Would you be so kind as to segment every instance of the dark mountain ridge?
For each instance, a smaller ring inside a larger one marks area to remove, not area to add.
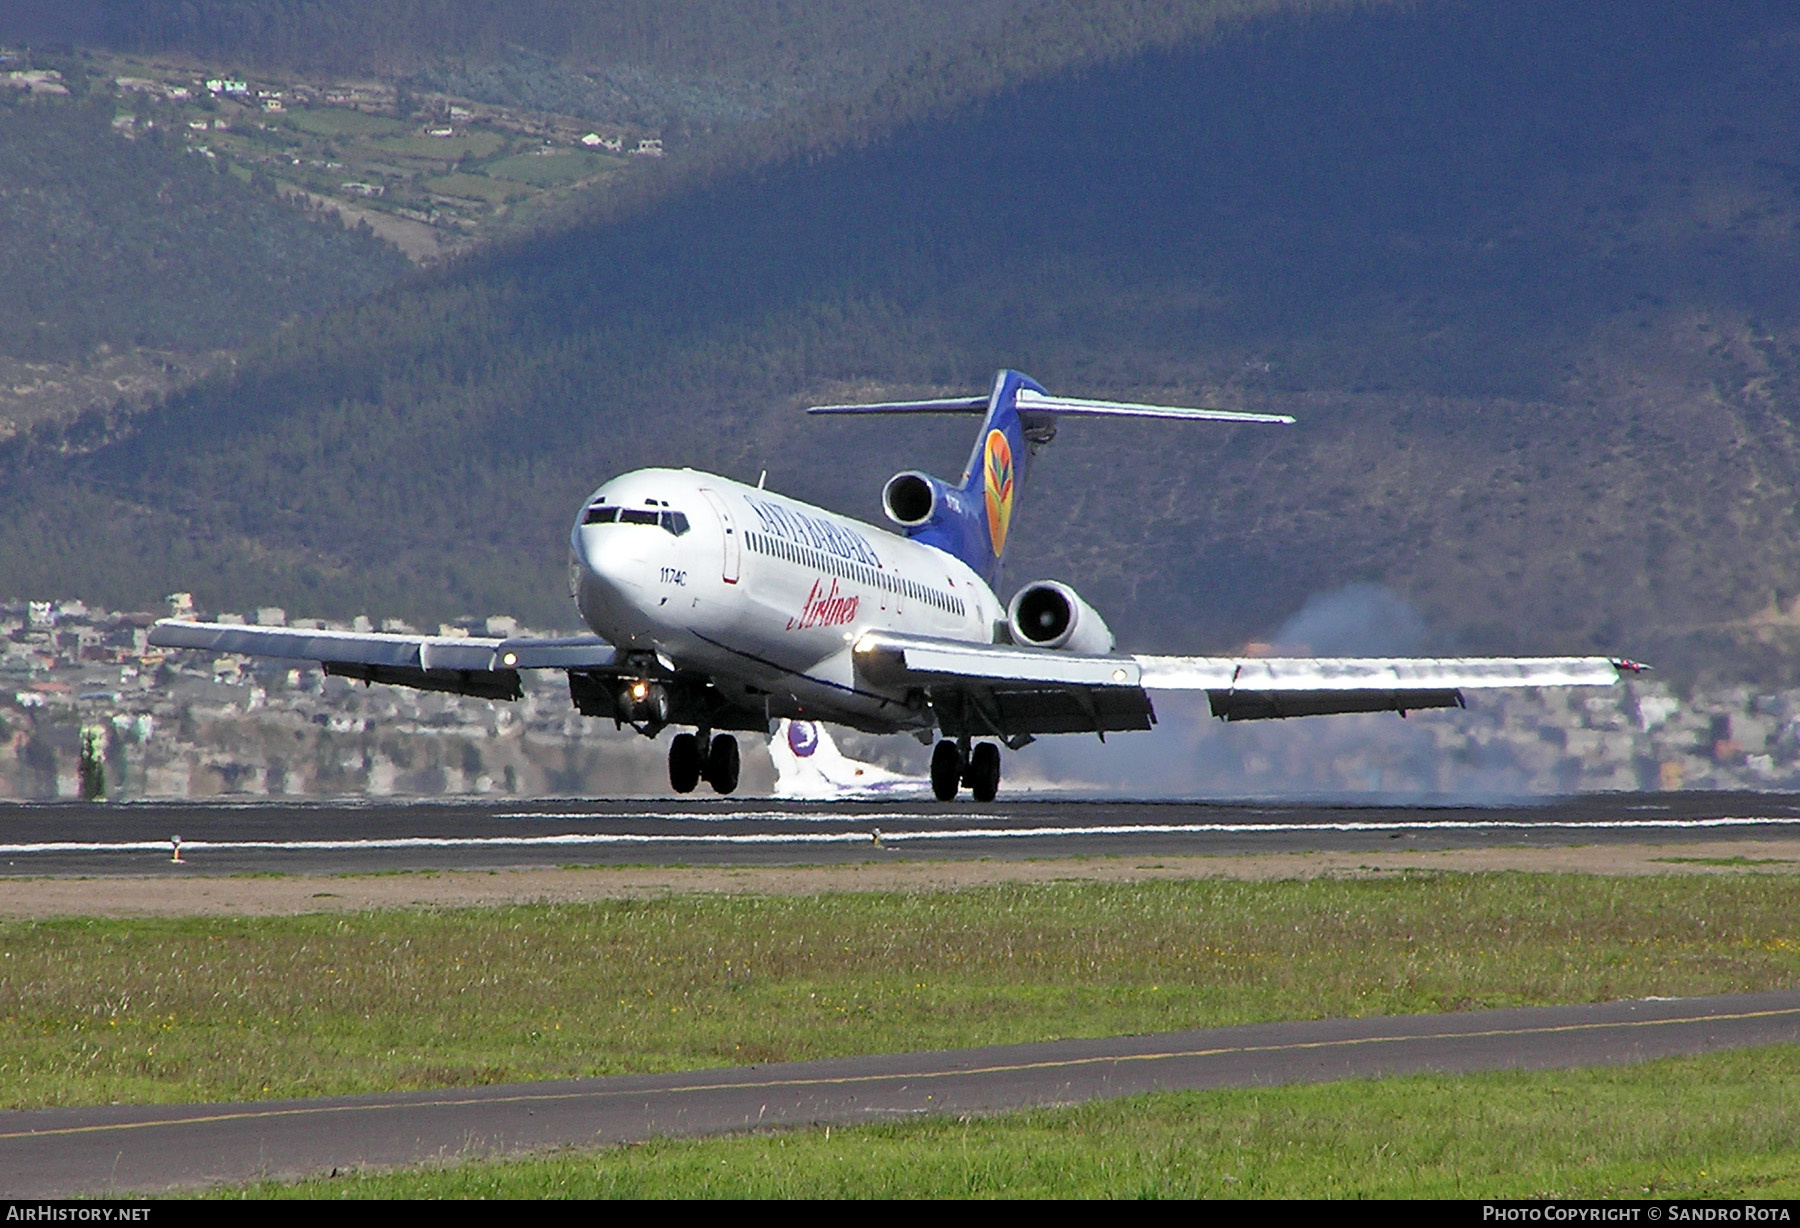
[[[559,573],[570,510],[605,475],[652,462],[714,468],[869,516],[888,472],[922,462],[953,472],[967,449],[965,424],[822,424],[797,416],[807,400],[983,387],[994,366],[1021,366],[1058,391],[1293,409],[1295,431],[1071,426],[1042,459],[1024,496],[1010,578],[1070,577],[1136,646],[1217,650],[1274,625],[1313,593],[1358,580],[1385,583],[1423,611],[1439,647],[1628,651],[1701,669],[1784,669],[1800,551],[1793,511],[1800,459],[1794,428],[1800,204],[1800,20],[1776,3],[1446,4],[1260,19],[1234,34],[1031,83],[854,151],[766,168],[688,192],[641,215],[502,247],[286,333],[263,354],[154,412],[134,437],[73,461],[15,450],[5,501],[17,532],[0,550],[0,587],[142,604],[177,586],[212,604],[436,616],[493,608],[566,623]]]

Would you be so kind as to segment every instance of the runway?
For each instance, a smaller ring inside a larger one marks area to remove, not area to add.
[[[1037,858],[1080,856],[1180,856],[1312,851],[1378,851],[1646,842],[1699,845],[1716,839],[1800,838],[1800,794],[1658,793],[1601,795],[1482,807],[1002,799],[989,804],[873,803],[779,803],[761,800],[486,802],[12,804],[0,807],[0,875],[317,874],[598,864],[773,865],[838,863],[876,859]],[[172,861],[175,836],[181,837],[182,862]]]
[[[917,1115],[999,1111],[1156,1091],[1275,1085],[1401,1074],[1610,1065],[1730,1048],[1800,1041],[1800,990],[1771,993],[1399,1017],[1277,1023],[1166,1034],[718,1069],[674,1075],[630,1076],[309,1101],[37,1110],[0,1114],[0,1196],[14,1198],[138,1192],[566,1145],[603,1145],[659,1136],[694,1136],[781,1125],[844,1123]]]

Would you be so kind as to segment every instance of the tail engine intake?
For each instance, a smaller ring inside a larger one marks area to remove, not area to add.
[[[939,489],[942,484],[928,475],[913,470],[894,475],[884,487],[882,500],[884,509],[889,518],[902,527],[913,528],[930,523],[942,502]]]
[[[1056,581],[1041,581],[1023,587],[1013,598],[1008,611],[1009,629],[1016,644],[1088,654],[1112,653],[1116,639],[1101,616],[1069,586]]]

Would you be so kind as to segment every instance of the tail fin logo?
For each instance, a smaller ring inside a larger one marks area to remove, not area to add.
[[[817,728],[811,722],[799,721],[791,721],[788,728],[787,739],[789,747],[797,758],[808,758],[818,749],[819,740]]]
[[[996,556],[1002,553],[1009,528],[1014,492],[1014,472],[1012,451],[1006,435],[999,429],[989,430],[985,446],[984,472],[985,504],[993,551]]]

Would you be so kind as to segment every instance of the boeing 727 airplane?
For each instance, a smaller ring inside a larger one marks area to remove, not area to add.
[[[587,498],[571,530],[571,593],[590,635],[556,639],[451,637],[276,628],[165,620],[151,630],[151,645],[319,662],[332,676],[503,700],[521,697],[521,670],[564,670],[575,708],[653,738],[678,725],[667,752],[670,786],[686,794],[704,780],[718,793],[732,793],[739,780],[738,730],[766,735],[780,719],[834,722],[872,733],[908,732],[935,746],[931,763],[932,790],[947,802],[966,786],[982,802],[994,798],[1001,779],[1000,745],[1016,750],[1041,735],[1146,730],[1156,721],[1150,692],[1204,690],[1214,716],[1227,721],[1463,706],[1463,691],[1480,688],[1611,685],[1637,664],[1614,658],[1335,658],[1179,657],[1120,653],[1103,617],[1066,582],[1029,582],[1003,602],[996,590],[1018,498],[1031,458],[1069,417],[1127,417],[1253,424],[1292,424],[1286,416],[1057,397],[1017,371],[1000,371],[986,397],[811,408],[814,414],[969,414],[983,417],[973,452],[958,484],[906,470],[886,482],[882,505],[898,532],[864,524],[760,488],[688,469],[646,468],[612,479]]]

